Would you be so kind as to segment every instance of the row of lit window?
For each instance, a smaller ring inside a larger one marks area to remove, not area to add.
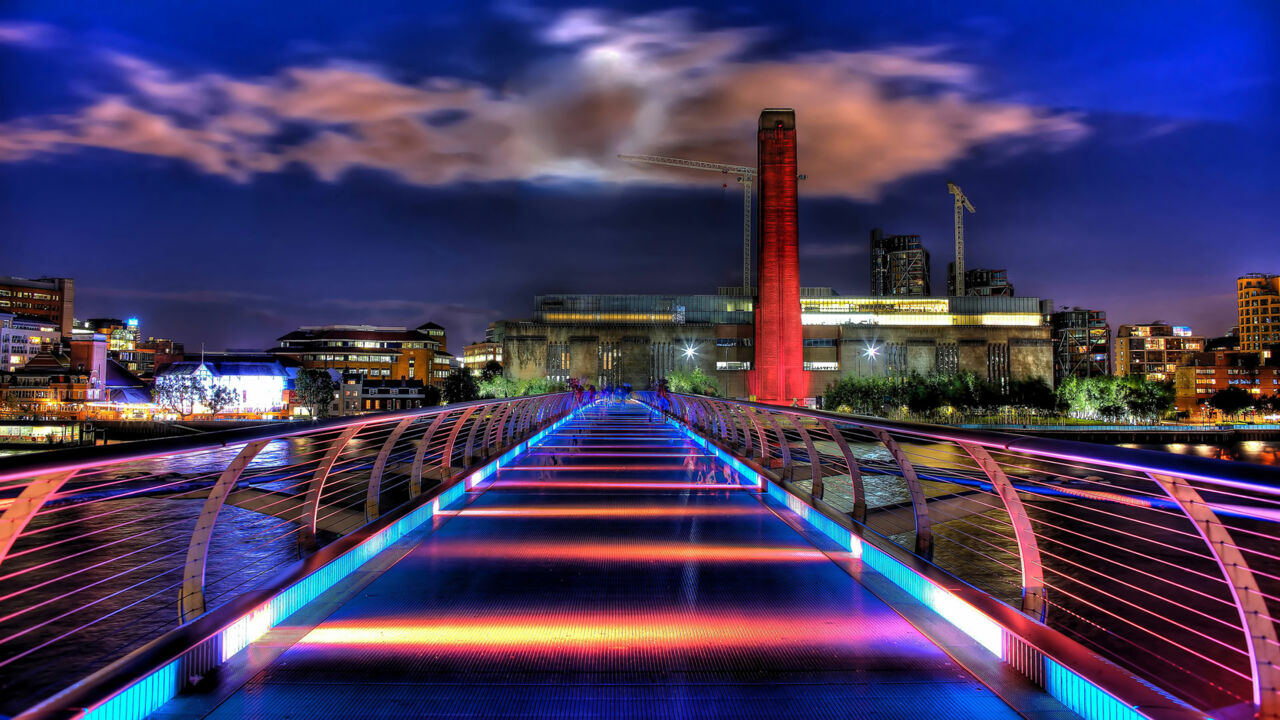
[[[802,325],[877,325],[900,326],[1010,326],[1037,327],[1044,321],[1039,313],[994,313],[977,315],[942,313],[906,313],[896,314],[817,312],[803,312],[802,317]]]
[[[565,312],[549,312],[544,314],[544,321],[549,322],[640,323],[669,323],[675,321],[675,315],[671,313],[587,313]]]

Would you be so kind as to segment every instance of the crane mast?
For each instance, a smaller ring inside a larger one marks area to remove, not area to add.
[[[972,213],[976,212],[974,207],[958,185],[952,182],[947,183],[949,192],[954,196],[954,222],[955,242],[954,283],[956,296],[965,296],[964,240],[964,234],[963,223],[965,210]]]
[[[753,167],[698,161],[660,156],[619,154],[618,158],[623,160],[689,169],[708,171],[735,175],[738,183],[743,187],[743,296],[751,296],[751,260],[752,226],[751,220],[754,182],[757,170]]]

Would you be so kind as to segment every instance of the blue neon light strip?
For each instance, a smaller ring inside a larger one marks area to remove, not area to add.
[[[542,442],[546,437],[575,416],[582,408],[580,407],[478,470],[464,482],[459,482],[442,493],[431,502],[403,517],[337,558],[277,594],[256,609],[241,617],[214,636],[221,641],[220,661],[225,662],[284,620],[356,570],[366,562],[432,518],[436,512],[457,503],[474,483],[471,477],[487,478],[522,453]],[[178,673],[180,661],[176,660],[134,682],[101,704],[86,711],[84,718],[95,720],[142,720],[176,695],[182,686]]]
[[[1120,701],[1065,667],[1046,657],[1045,662],[1047,691],[1071,710],[1087,718],[1101,720],[1141,720],[1147,716]]]
[[[766,491],[769,496],[784,504],[802,518],[810,527],[846,548],[868,566],[892,582],[998,657],[1004,661],[1005,628],[964,600],[920,574],[878,548],[863,541],[852,533],[774,482],[768,482]],[[1046,692],[1087,720],[1137,720],[1148,717],[1073,671],[1046,657]]]

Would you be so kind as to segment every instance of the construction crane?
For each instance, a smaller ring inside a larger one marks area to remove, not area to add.
[[[954,267],[955,277],[955,296],[965,296],[964,239],[963,223],[965,210],[975,214],[975,208],[958,185],[952,182],[947,182],[948,190],[954,197],[955,259]]]
[[[742,166],[682,159],[660,156],[619,154],[618,158],[623,160],[690,169],[718,172],[725,175],[734,174],[743,188],[743,296],[751,296],[751,256],[752,234],[751,222],[753,187],[757,171],[755,167]]]

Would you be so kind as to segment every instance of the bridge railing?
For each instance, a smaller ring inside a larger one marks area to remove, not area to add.
[[[0,716],[13,714],[176,627],[258,587],[298,559],[370,523],[528,437],[573,409],[572,394],[553,394],[293,424],[269,426],[0,459]]]
[[[1204,711],[1233,707],[1266,718],[1280,718],[1280,644],[1276,636],[1280,609],[1280,469],[1103,445],[899,422],[697,396],[639,392],[641,400],[661,408],[738,455],[764,465],[789,490],[829,516],[838,517],[870,543],[891,543],[995,598],[1195,708]]]

